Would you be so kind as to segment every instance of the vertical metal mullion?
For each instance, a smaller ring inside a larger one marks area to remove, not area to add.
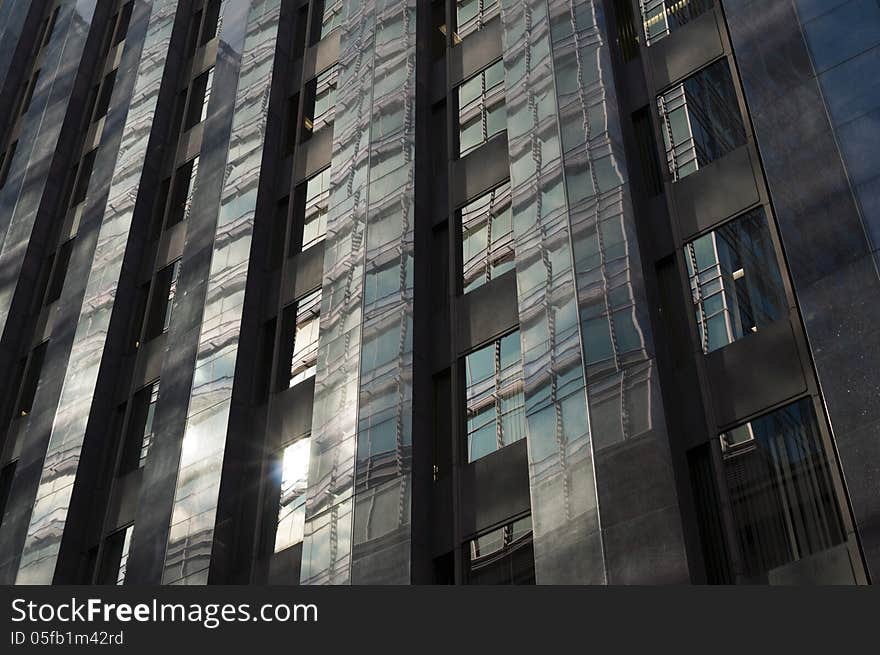
[[[447,177],[448,230],[448,292],[450,340],[450,390],[452,415],[451,432],[453,540],[453,580],[456,585],[464,584],[464,574],[465,560],[463,550],[461,515],[461,468],[463,464],[463,438],[466,433],[463,429],[466,422],[465,377],[462,373],[462,363],[458,356],[458,339],[455,329],[458,319],[457,299],[460,286],[460,255],[461,228],[455,203],[453,166],[458,154],[458,140],[456,134],[458,106],[457,99],[457,87],[451,86],[451,53],[454,46],[453,34],[457,26],[455,22],[455,0],[443,0],[445,5],[446,41],[445,70],[446,102]]]

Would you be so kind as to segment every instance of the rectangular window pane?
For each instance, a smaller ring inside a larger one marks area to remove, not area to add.
[[[215,37],[220,28],[220,10],[221,0],[209,0],[206,4],[204,15],[200,41],[201,46],[205,44]]]
[[[689,275],[692,299],[703,351],[708,353],[755,332],[786,314],[786,299],[766,216],[762,208],[757,208],[733,220],[687,244],[684,252]]]
[[[468,545],[468,570],[467,583],[475,585],[504,584],[535,584],[533,545],[532,547],[532,523],[530,515],[483,534],[471,540]]]
[[[47,286],[47,291],[45,300],[45,304],[49,305],[60,297],[67,271],[74,241],[73,239],[67,241],[59,247],[53,265],[50,279]]]
[[[180,259],[157,272],[153,282],[154,290],[150,303],[150,309],[147,319],[147,323],[144,335],[144,340],[148,341],[167,331],[170,326],[173,310],[173,303],[176,293],[176,287],[180,271]]]
[[[93,149],[84,156],[80,165],[72,199],[71,206],[76,206],[86,198],[87,191],[94,165],[97,149]]]
[[[289,388],[315,375],[316,370],[320,316],[321,290],[318,290],[302,298],[297,304],[292,355],[291,359]]]
[[[712,0],[640,0],[640,5],[647,46],[663,38],[673,31],[691,21],[713,6]]]
[[[315,27],[312,31],[313,35],[312,44],[328,36],[338,26],[342,8],[342,0],[318,0],[313,8],[314,16],[312,23]]]
[[[283,448],[280,458],[281,462],[280,496],[274,552],[279,552],[303,540],[306,494],[308,483],[308,475],[310,444],[310,437],[305,437]]]
[[[32,350],[28,359],[24,375],[19,389],[18,416],[25,416],[30,413],[37,390],[48,344],[47,340]]]
[[[117,475],[121,477],[132,471],[144,467],[154,437],[155,429],[155,417],[159,394],[160,383],[158,380],[140,389],[135,393],[131,401],[123,453],[119,465]]]
[[[511,198],[509,182],[499,187],[466,205],[460,212],[462,236],[462,277],[464,294],[477,288],[514,267],[514,244],[511,217]]]
[[[162,332],[167,331],[170,326],[174,300],[176,293],[176,288],[180,270],[180,260],[176,260],[171,266],[170,281],[165,301],[165,311]]]
[[[192,83],[189,96],[189,103],[184,130],[188,130],[197,124],[203,121],[207,116],[208,105],[213,84],[214,67],[212,67],[197,77]]]
[[[307,181],[306,186],[305,210],[303,224],[302,250],[304,251],[322,241],[325,237],[327,225],[327,213],[329,208],[330,192],[330,168],[328,167]]]
[[[116,27],[116,31],[112,42],[114,46],[119,44],[126,38],[133,7],[133,0],[129,0],[122,8],[120,12],[119,19]]]
[[[458,89],[459,115],[459,156],[463,156],[489,140],[493,136],[507,129],[506,121],[503,64],[500,60],[463,83]]]
[[[519,331],[507,335],[487,346],[471,353],[465,357],[468,454],[469,463],[526,437],[525,422],[522,363]]]
[[[125,582],[133,525],[129,526],[110,535],[105,541],[99,578],[97,583],[108,585],[123,585]]]
[[[810,399],[803,399],[720,435],[721,463],[721,479],[729,499],[735,539],[739,549],[741,562],[735,581],[748,584],[784,583],[792,580],[842,584],[854,581],[846,548],[838,546],[846,540],[841,512],[831,475],[832,460],[825,449]],[[709,503],[699,503],[701,530],[705,550],[721,548],[714,517],[718,509],[711,500],[716,495],[711,488],[696,492]],[[714,485],[715,477],[693,470],[695,458],[691,458],[693,484]],[[726,557],[726,553],[718,552],[714,560]]]
[[[138,468],[144,467],[146,459],[153,441],[155,426],[155,414],[158,400],[159,390],[159,382],[152,384],[146,416],[138,459]]]
[[[745,132],[730,71],[726,60],[721,60],[696,73],[657,98],[658,109],[664,133],[668,167],[675,180],[685,177],[745,143]]]
[[[309,138],[323,129],[332,125],[334,121],[338,73],[338,64],[334,66],[317,76],[314,81],[310,83],[306,93],[303,124],[303,138]]]
[[[188,219],[192,204],[196,177],[198,172],[199,158],[198,156],[184,164],[175,172],[171,193],[171,201],[165,226],[165,230],[183,220]]]
[[[106,76],[102,82],[96,104],[93,121],[97,120],[103,117],[107,114],[112,93],[115,84],[116,70],[113,70]]]
[[[500,4],[498,0],[456,0],[456,34],[461,39],[481,29],[487,23],[499,15],[500,11]]]

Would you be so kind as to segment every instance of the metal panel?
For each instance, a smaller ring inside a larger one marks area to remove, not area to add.
[[[497,186],[509,177],[508,148],[506,136],[502,133],[490,139],[483,145],[464,157],[455,161],[453,165],[451,185],[452,185],[453,202],[458,206],[464,205],[470,200]]]
[[[650,49],[650,61],[653,72],[653,81],[657,88],[664,88],[692,73],[724,53],[714,11],[708,11],[663,39],[653,44]]]
[[[807,385],[790,321],[785,318],[769,325],[759,331],[711,353],[706,358],[706,369],[718,425],[723,426],[743,421],[766,407],[776,405],[806,391]]]
[[[520,440],[472,462],[463,468],[461,481],[462,505],[462,532],[464,537],[471,538],[503,523],[508,522],[510,518],[528,513],[530,507],[527,447],[525,440]]]
[[[759,201],[759,197],[748,146],[743,146],[728,155],[705,166],[695,173],[684,178],[672,186],[676,210],[682,238],[687,241],[697,234],[712,228],[729,218],[749,208]]]
[[[518,323],[516,279],[512,271],[497,278],[460,297],[458,315],[463,318],[457,324],[458,334],[456,342],[462,355],[517,327]]]

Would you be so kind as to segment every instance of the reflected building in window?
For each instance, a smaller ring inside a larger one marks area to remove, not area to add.
[[[790,1],[755,19],[756,4],[726,0],[196,0],[109,0],[99,3],[26,0],[2,3],[7,57],[0,60],[0,459],[0,582],[23,584],[865,584],[880,576],[880,507],[873,478],[880,374],[875,295],[880,218],[876,72],[880,67],[880,12],[874,0]],[[785,44],[783,56],[768,56],[767,44]]]

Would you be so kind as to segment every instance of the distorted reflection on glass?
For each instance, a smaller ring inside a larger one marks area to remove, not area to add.
[[[663,133],[669,169],[675,181],[685,177],[745,143],[745,130],[727,60],[720,60],[692,75],[658,97],[657,102]]]
[[[520,336],[518,330],[468,355],[465,362],[466,382],[468,461],[473,461],[525,437],[525,423],[522,362],[520,351]]]
[[[317,134],[322,130],[333,125],[335,115],[337,84],[339,73],[339,65],[333,65],[332,67],[321,73],[311,82],[307,85],[303,121],[303,138],[311,137]]]
[[[475,149],[487,141],[493,136],[505,130],[507,126],[505,110],[504,71],[502,60],[499,60],[481,72],[464,82],[458,89],[459,113],[459,157]]]
[[[481,29],[487,23],[500,14],[500,0],[456,0],[456,28],[454,38],[456,44],[469,35]]]
[[[531,516],[527,516],[474,538],[469,541],[467,583],[473,585],[508,584],[535,584],[534,557],[532,542],[532,525]]]
[[[305,212],[303,222],[302,250],[304,251],[322,241],[326,234],[330,195],[330,168],[328,167],[308,180],[306,184],[306,191]]]
[[[514,268],[514,247],[511,214],[510,184],[506,183],[471,202],[460,210],[462,235],[462,258],[463,292],[467,293],[493,279]]]
[[[321,296],[321,289],[307,295],[297,302],[293,347],[291,359],[289,387],[293,387],[300,382],[315,375],[317,362],[318,343]]]
[[[713,0],[640,0],[640,6],[647,46],[649,46],[663,38],[671,32],[688,23],[713,6]]]
[[[798,560],[829,549],[845,541],[840,506],[830,472],[831,461],[823,444],[810,399],[803,399],[720,435],[723,465],[742,562],[741,582],[763,584],[784,580],[795,571],[800,575],[812,575],[811,568],[794,565]],[[842,583],[852,581],[845,576],[838,581]],[[844,560],[848,561],[846,553],[841,553]]]
[[[762,208],[757,208],[686,244],[684,252],[689,275],[692,298],[703,351],[708,353],[752,333],[785,315],[786,307],[785,293],[765,213]]]
[[[305,515],[305,503],[308,481],[309,456],[311,439],[306,436],[285,447],[281,454],[281,470],[280,495],[274,552],[279,552],[303,540],[303,534]]]

